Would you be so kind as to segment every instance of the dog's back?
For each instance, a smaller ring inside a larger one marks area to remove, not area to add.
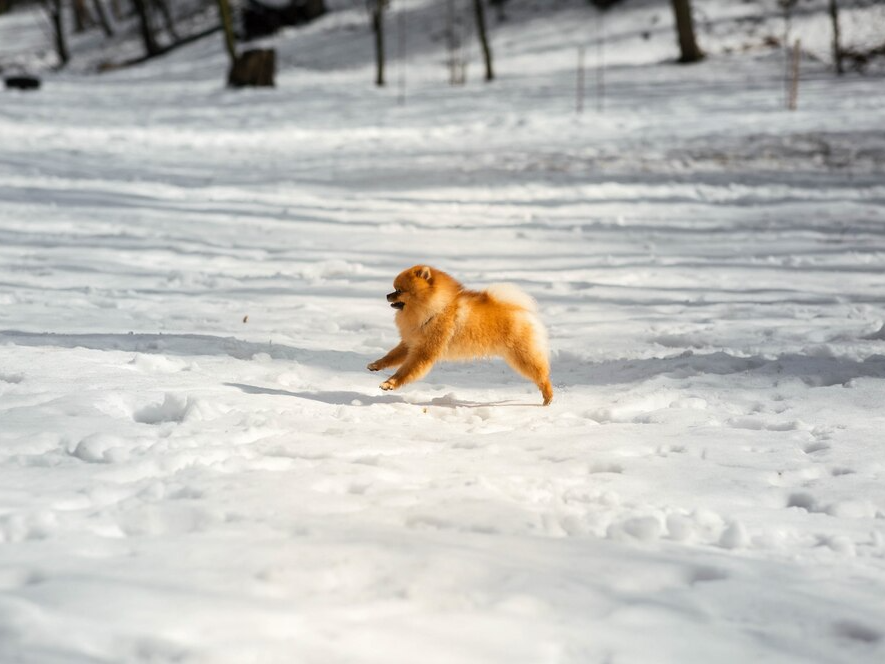
[[[532,356],[537,364],[547,365],[548,349],[548,339],[546,330],[537,315],[537,304],[533,298],[513,284],[496,284],[482,291],[463,290],[459,295],[455,330],[445,356],[448,360],[467,360],[481,357],[502,356],[507,358],[508,354],[517,348]]]

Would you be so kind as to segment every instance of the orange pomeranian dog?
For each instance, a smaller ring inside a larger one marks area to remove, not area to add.
[[[400,273],[394,281],[395,291],[386,298],[397,311],[395,319],[402,341],[382,358],[368,365],[368,370],[375,371],[398,365],[398,371],[379,386],[384,390],[392,390],[426,375],[437,360],[465,360],[493,356],[503,357],[513,369],[535,383],[542,393],[544,406],[552,401],[553,393],[549,377],[547,333],[537,315],[535,300],[511,284],[494,285],[483,291],[468,290],[446,273],[426,266],[415,266]]]

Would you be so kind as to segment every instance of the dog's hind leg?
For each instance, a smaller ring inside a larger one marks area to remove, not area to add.
[[[550,404],[553,398],[553,392],[549,377],[549,363],[546,357],[535,349],[517,348],[508,349],[504,354],[504,358],[513,369],[536,384],[543,396],[543,402],[545,406]]]

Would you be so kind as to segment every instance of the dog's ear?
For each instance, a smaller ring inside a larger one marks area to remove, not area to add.
[[[425,280],[430,281],[432,277],[432,274],[430,268],[426,266],[421,266],[415,269],[415,274],[416,276]]]

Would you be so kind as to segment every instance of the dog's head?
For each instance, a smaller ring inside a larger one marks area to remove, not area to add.
[[[393,283],[395,290],[387,295],[387,300],[391,303],[391,307],[401,311],[407,307],[411,309],[424,306],[431,295],[435,281],[434,276],[434,270],[427,266],[415,266],[400,273],[395,279]]]

